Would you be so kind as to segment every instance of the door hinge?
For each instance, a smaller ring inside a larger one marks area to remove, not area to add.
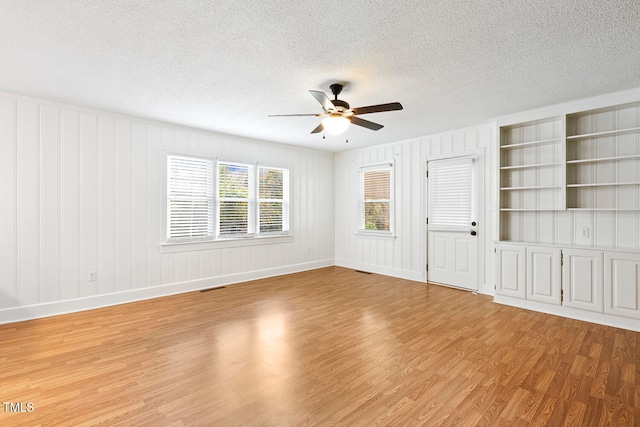
[[[428,178],[428,169],[426,172],[426,178]]]
[[[561,304],[562,304],[564,300],[564,292],[562,288],[561,290],[561,302],[560,300]]]
[[[428,264],[426,264],[426,271],[428,271]]]
[[[428,226],[428,216],[426,219],[426,223]]]
[[[561,252],[561,258],[560,256],[561,266],[562,266],[564,265],[563,254],[562,250]]]

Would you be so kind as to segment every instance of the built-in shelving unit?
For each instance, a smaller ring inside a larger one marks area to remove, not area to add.
[[[500,209],[501,223],[506,224],[501,233],[501,239],[510,240],[509,225],[519,222],[525,213],[548,212],[565,208],[564,196],[565,192],[564,182],[565,178],[564,117],[563,116],[500,127]]]
[[[640,212],[640,102],[630,103],[583,111],[531,121],[501,126],[499,130],[500,139],[499,143],[500,241],[525,241],[537,243],[550,243],[533,236],[525,236],[528,229],[542,218],[547,218],[537,227],[542,228],[555,224],[555,219],[548,217],[549,213],[584,211],[601,212]]]
[[[640,101],[601,108],[574,110],[544,119],[519,123],[505,122],[499,126],[499,142],[497,150],[499,158],[499,240],[495,246],[496,285],[495,301],[536,310],[640,331],[640,246]]]
[[[639,199],[640,179],[638,172],[640,165],[640,102],[587,111],[567,115],[566,135],[567,155],[567,209],[591,210],[631,211],[640,209]]]

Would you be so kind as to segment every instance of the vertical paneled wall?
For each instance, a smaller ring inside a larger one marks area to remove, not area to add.
[[[495,203],[491,201],[494,193],[493,188],[491,149],[493,125],[484,125],[476,127],[448,132],[414,140],[339,153],[336,156],[336,263],[343,266],[418,280],[426,280],[426,205],[426,186],[425,167],[426,159],[433,156],[443,156],[483,149],[480,159],[484,173],[483,177],[484,199],[482,203],[484,231],[480,236],[484,251],[484,259],[479,264],[479,279],[482,291],[492,292],[491,246],[495,208]],[[395,161],[395,213],[396,237],[392,238],[357,235],[359,216],[359,170],[365,165]]]
[[[336,179],[335,192],[336,214],[336,263],[343,266],[363,269],[380,273],[420,280],[421,248],[421,210],[421,174],[423,169],[420,140],[402,143],[379,146],[340,153],[336,155]],[[395,222],[396,238],[365,236],[356,235],[359,224],[360,168],[364,166],[394,162],[395,200]]]
[[[37,317],[39,304],[83,300],[87,303],[73,305],[73,309],[91,308],[91,297],[125,294],[118,301],[167,293],[173,285],[194,281],[191,288],[255,277],[259,277],[334,264],[334,154],[207,132],[6,94],[0,94],[0,269],[0,320],[13,321],[11,310],[34,305],[33,317]],[[291,176],[291,222],[293,237],[280,242],[250,246],[203,246],[175,252],[162,247],[165,216],[166,153],[216,157],[221,159],[263,163],[290,168]],[[96,281],[89,281],[89,272],[96,272]],[[190,288],[174,287],[173,292]]]

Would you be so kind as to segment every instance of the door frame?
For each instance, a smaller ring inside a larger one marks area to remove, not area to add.
[[[423,210],[422,214],[423,222],[423,230],[422,235],[424,252],[422,256],[423,263],[422,268],[422,276],[425,282],[428,282],[428,275],[427,268],[429,247],[428,246],[428,226],[427,222],[428,212],[428,182],[427,174],[429,162],[439,160],[452,160],[458,158],[470,157],[475,163],[475,177],[472,190],[476,200],[473,207],[475,209],[478,226],[478,245],[477,249],[478,259],[477,270],[478,290],[473,292],[481,292],[484,287],[484,281],[486,272],[485,265],[485,246],[489,242],[488,235],[490,228],[485,215],[486,205],[480,202],[485,199],[485,151],[484,146],[476,149],[444,154],[426,156],[422,164],[423,171],[422,173],[423,179],[422,184]],[[458,288],[460,289],[469,290],[465,288]]]

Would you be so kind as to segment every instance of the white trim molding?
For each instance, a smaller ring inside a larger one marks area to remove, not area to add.
[[[332,266],[334,265],[334,259],[329,259],[282,267],[278,267],[188,281],[174,283],[166,285],[124,291],[75,299],[8,308],[0,310],[0,324],[17,322],[64,314],[89,310],[116,305],[200,290],[214,288],[244,282]]]

